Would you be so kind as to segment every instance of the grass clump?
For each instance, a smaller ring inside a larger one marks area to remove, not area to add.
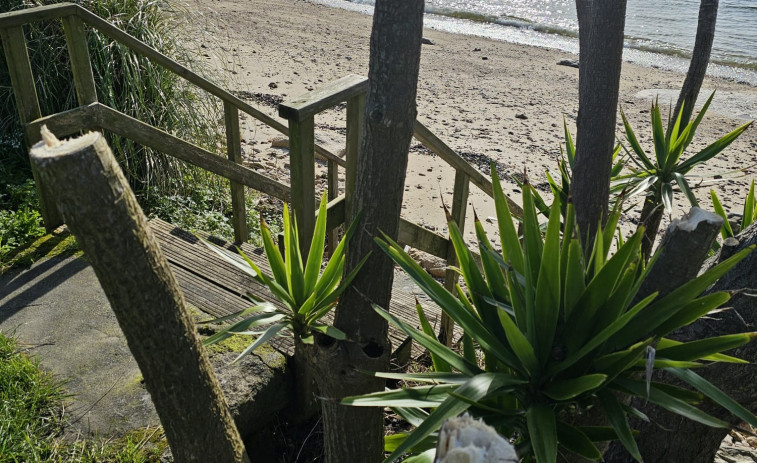
[[[161,428],[148,428],[135,430],[118,439],[78,439],[73,442],[62,441],[59,437],[65,425],[62,402],[66,397],[61,383],[49,373],[42,370],[37,360],[20,351],[16,342],[11,338],[0,333],[0,463],[20,462],[95,463],[157,463],[168,445]]]
[[[50,375],[40,369],[38,362],[19,352],[14,341],[0,334],[0,461],[6,462],[19,461],[43,461],[50,453],[50,443],[41,437],[56,433],[59,428],[59,405],[64,396],[61,384]]]

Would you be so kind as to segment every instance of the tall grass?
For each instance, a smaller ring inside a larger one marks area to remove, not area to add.
[[[223,141],[220,123],[222,109],[219,102],[185,85],[178,76],[140,56],[96,31],[90,31],[88,35],[90,53],[99,101],[140,120],[205,147],[214,148]],[[165,1],[129,0],[76,0],[77,3],[175,60],[192,65],[193,53],[176,24],[182,16],[180,9]],[[26,31],[29,53],[42,112],[46,115],[73,108],[77,105],[68,55],[60,21],[54,20],[27,25]],[[184,187],[188,168],[176,160],[117,136],[110,136],[109,143],[136,192],[143,193],[149,187],[157,187],[159,191],[173,193]],[[0,132],[13,134],[9,147],[20,147],[22,136],[5,65],[0,66]],[[56,3],[51,0],[0,0],[0,12]]]

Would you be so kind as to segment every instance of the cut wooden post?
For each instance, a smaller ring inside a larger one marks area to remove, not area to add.
[[[62,18],[68,51],[70,57],[75,88],[77,93],[77,99],[80,106],[88,105],[97,101],[97,96],[94,78],[88,50],[88,43],[84,24],[80,18],[72,15],[68,16]]]
[[[469,178],[467,174],[458,170],[455,176],[451,217],[457,225],[462,234],[464,231],[467,205],[469,193]],[[442,312],[439,338],[442,343],[448,346],[452,345],[453,339],[454,321],[444,312]],[[445,274],[445,280],[444,285],[447,290],[454,291],[458,278],[458,274],[454,271],[448,268]],[[447,257],[447,266],[449,267],[457,265],[457,261],[455,251],[451,241],[448,246]]]
[[[234,231],[235,241],[239,243],[248,242],[248,232],[246,212],[244,185],[230,180],[231,189],[232,211],[232,223]],[[225,124],[228,156],[231,161],[241,165],[242,163],[241,141],[238,108],[228,102],[224,102]]]
[[[307,259],[315,224],[314,133],[314,117],[310,116],[301,121],[289,120],[290,149],[290,176],[292,196],[292,204],[298,226],[300,247],[302,254],[303,261]]]
[[[175,279],[119,166],[101,133],[91,133],[62,143],[43,128],[44,142],[37,143],[31,150],[30,157],[45,185],[53,192],[63,216],[94,269],[141,371],[163,426],[175,460],[182,462],[249,462],[245,449],[231,416]]]
[[[701,209],[693,206],[681,219],[674,219],[669,226],[660,245],[660,254],[641,286],[636,297],[636,302],[654,292],[659,292],[658,298],[662,297],[696,277],[711,248],[712,244],[719,232],[724,220],[716,214]]]
[[[346,222],[351,222],[356,211],[351,211],[352,204],[351,200],[354,196],[358,161],[360,146],[362,138],[363,122],[365,110],[366,96],[364,92],[347,100],[346,129],[346,150],[345,189],[346,217]]]
[[[329,203],[339,196],[338,174],[338,165],[332,161],[328,161],[327,184],[328,203]],[[328,232],[327,241],[327,247],[329,255],[333,252],[338,244],[338,228],[333,228]]]
[[[9,72],[21,126],[24,130],[26,143],[30,146],[40,139],[38,133],[33,133],[26,129],[27,124],[41,117],[41,113],[27,49],[23,28],[19,25],[0,29],[0,36],[2,40],[5,57]],[[50,232],[62,224],[63,222],[50,195],[41,183],[34,167],[31,168],[40,202],[40,210],[46,230]]]

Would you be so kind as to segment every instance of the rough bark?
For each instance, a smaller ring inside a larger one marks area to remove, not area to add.
[[[61,143],[49,137],[50,147],[41,141],[31,149],[30,158],[38,170],[41,180],[53,193],[63,218],[91,263],[115,314],[131,351],[139,366],[159,416],[175,459],[180,462],[249,462],[248,457],[209,362],[204,352],[176,281],[123,174],[101,133],[90,133],[79,138]]]
[[[680,286],[696,277],[711,248],[712,244],[719,233],[723,222],[722,218],[716,214],[701,209],[697,207],[692,207],[689,212],[680,219],[674,219],[668,228],[660,245],[660,254],[640,288],[634,304],[654,292],[658,292],[658,298],[666,295]]]
[[[609,185],[613,147],[615,143],[615,128],[622,59],[626,4],[626,0],[577,0],[580,62],[579,69],[579,105],[577,122],[576,159],[573,172],[572,193],[577,221],[584,243],[591,242],[599,224],[606,217],[609,199]]]
[[[682,126],[688,124],[706,73],[714,40],[719,0],[701,0],[698,19],[698,23],[695,43],[689,68],[677,101],[674,114],[678,114],[685,100],[684,111],[682,117]]]
[[[356,370],[386,370],[391,350],[387,336],[387,323],[374,312],[371,303],[388,308],[393,280],[393,263],[374,243],[373,238],[382,231],[392,237],[397,237],[409,146],[416,117],[416,88],[419,69],[424,2],[420,0],[376,0],[370,46],[369,83],[361,148],[358,163],[355,194],[351,202],[351,216],[362,213],[360,225],[349,246],[345,271],[349,273],[368,252],[372,253],[365,266],[342,297],[336,310],[334,325],[346,333],[349,341],[318,343],[313,356],[320,393],[325,399],[322,404],[327,462],[378,462],[383,454],[383,432],[382,409],[344,407],[337,402],[345,396],[371,392],[383,389],[383,382]]]
[[[679,461],[695,463],[711,463],[728,430],[707,427],[647,404],[638,403],[639,408],[652,419],[652,424],[638,423],[633,424],[640,432],[637,441],[644,461],[649,463]],[[757,264],[757,253],[752,253],[718,281],[708,292],[725,291],[735,291],[732,298],[726,305],[731,309],[701,319],[673,334],[671,338],[685,342],[708,337],[754,331],[757,320],[754,297],[738,290],[757,287],[757,275],[753,270]],[[748,365],[738,364],[716,363],[697,370],[697,372],[734,399],[753,412],[757,412],[757,368],[752,362]],[[736,425],[740,422],[724,409],[707,400],[701,407],[705,412]],[[738,234],[739,250],[757,242],[757,223]],[[757,345],[752,343],[727,353],[751,361],[757,357]],[[613,463],[631,461],[628,455],[613,446],[610,453],[605,454],[606,462]],[[656,374],[654,379],[678,385],[684,385],[671,377]],[[717,253],[704,264],[704,269],[712,268],[718,261],[720,257]]]
[[[639,227],[644,227],[644,234],[642,238],[641,251],[644,262],[648,261],[654,248],[664,211],[661,201],[655,199],[655,197],[647,197],[644,202],[640,218]]]

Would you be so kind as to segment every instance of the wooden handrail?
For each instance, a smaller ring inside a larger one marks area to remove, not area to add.
[[[6,28],[16,26],[21,26],[31,22],[55,19],[65,16],[76,15],[79,9],[83,9],[78,5],[67,2],[63,2],[55,4],[8,12],[0,14],[0,28]]]
[[[220,87],[166,56],[135,37],[119,29],[115,26],[79,5],[70,3],[60,3],[53,5],[44,6],[0,14],[0,29],[23,25],[37,21],[55,19],[70,16],[78,16],[82,21],[115,41],[144,56],[225,102],[232,104],[244,112],[283,134],[288,136],[288,127]],[[343,159],[317,144],[315,150],[318,155],[324,159],[332,161],[344,167],[346,163]]]
[[[279,116],[289,120],[302,121],[307,118],[321,112],[349,99],[360,94],[365,94],[368,90],[368,79],[365,77],[351,74],[322,86],[315,90],[283,103],[279,104]]]

